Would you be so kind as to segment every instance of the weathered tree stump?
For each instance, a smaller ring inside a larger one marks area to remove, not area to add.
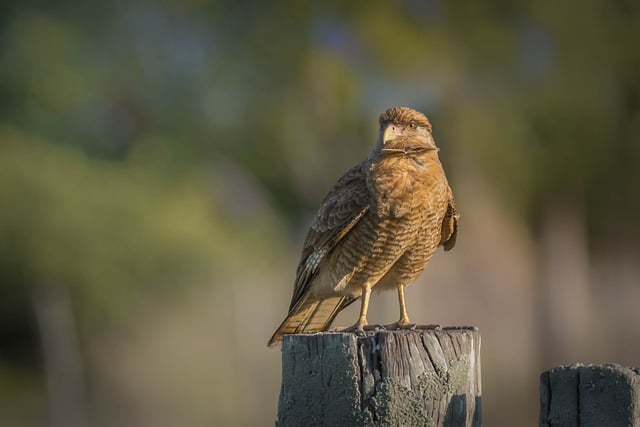
[[[614,364],[598,365],[559,366],[543,373],[540,379],[540,397],[541,403],[539,425],[546,427],[566,426],[595,427],[640,426],[640,369],[626,367]]]
[[[281,427],[304,426],[481,426],[480,335],[476,327],[459,328],[401,330],[375,332],[364,335],[331,332],[312,334],[288,335],[284,337],[282,351],[282,381],[276,425]]]

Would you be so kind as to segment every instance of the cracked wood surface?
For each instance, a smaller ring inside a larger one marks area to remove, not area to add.
[[[544,427],[560,426],[565,427],[640,426],[640,369],[627,367],[615,364],[593,365],[576,364],[569,366],[560,366],[543,373],[540,378],[540,411],[539,426]]]
[[[276,425],[282,426],[481,426],[480,335],[475,327],[456,328],[403,330],[368,332],[365,336],[352,333],[329,332],[312,334],[286,335],[282,346],[282,383]]]

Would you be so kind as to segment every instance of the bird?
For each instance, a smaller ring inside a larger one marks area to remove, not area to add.
[[[327,331],[338,313],[356,300],[361,299],[360,312],[357,322],[341,331],[363,332],[368,327],[367,314],[372,290],[397,290],[400,313],[399,320],[385,328],[399,329],[416,327],[409,318],[405,301],[405,288],[413,283],[423,271],[427,263],[440,245],[447,252],[454,247],[457,237],[459,216],[453,194],[438,156],[438,148],[432,135],[432,126],[426,115],[409,107],[391,107],[380,114],[378,138],[367,158],[346,172],[336,183],[324,199],[308,230],[297,269],[291,302],[287,316],[268,342],[269,347],[280,345],[284,334]]]

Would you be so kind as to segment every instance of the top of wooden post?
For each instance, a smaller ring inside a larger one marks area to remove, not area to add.
[[[540,374],[540,412],[539,425],[544,427],[569,425],[582,426],[640,426],[640,368],[627,367],[616,364],[590,365],[575,364],[570,366],[559,366]]]
[[[330,332],[290,335],[285,335],[282,347],[283,375],[277,426],[319,425],[364,426],[400,425],[471,426],[480,425],[480,404],[481,394],[480,371],[480,335],[476,327],[449,327],[445,328],[418,327],[407,330],[377,330],[364,333],[342,332]]]

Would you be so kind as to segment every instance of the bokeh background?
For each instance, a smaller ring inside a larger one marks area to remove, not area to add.
[[[483,335],[483,411],[486,426],[537,425],[539,373],[557,364],[577,362],[640,362],[640,2],[628,0],[545,2],[411,0],[354,2],[171,1],[31,2],[8,0],[0,4],[0,426],[273,426],[280,380],[280,352],[266,348],[267,339],[286,313],[303,236],[323,196],[342,173],[365,157],[376,139],[378,113],[390,106],[407,105],[428,113],[462,217],[458,244],[451,253],[438,252],[417,284],[408,290],[408,307],[415,322],[479,326]],[[395,293],[374,296],[370,321],[388,324],[398,316]],[[357,306],[340,316],[336,324],[352,324]]]

